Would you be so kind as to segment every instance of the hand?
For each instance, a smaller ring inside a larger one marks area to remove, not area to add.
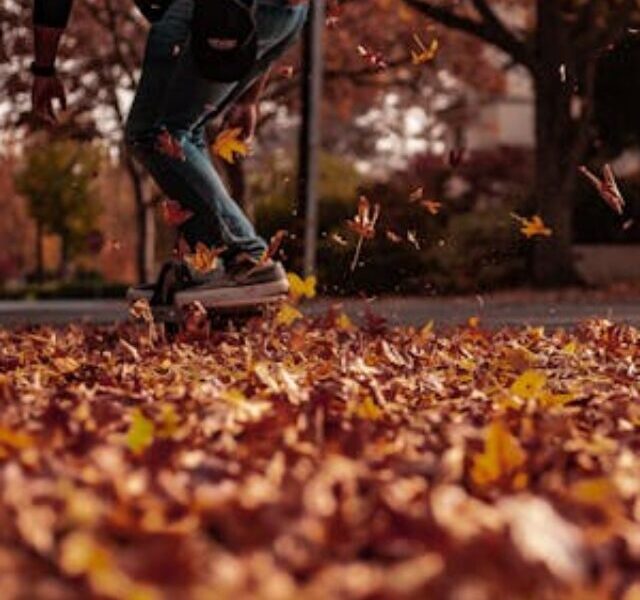
[[[57,76],[44,77],[42,76],[34,76],[32,92],[32,109],[35,115],[42,119],[49,124],[53,125],[57,123],[58,119],[54,105],[54,99],[59,101],[61,110],[66,110],[66,96],[64,88],[61,82]]]
[[[233,128],[240,128],[242,138],[244,142],[251,142],[255,134],[258,118],[258,110],[257,103],[241,103],[234,106],[230,109],[225,119],[225,126],[230,129]]]

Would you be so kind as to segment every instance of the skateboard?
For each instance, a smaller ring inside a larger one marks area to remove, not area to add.
[[[164,324],[168,333],[176,333],[184,326],[193,326],[207,322],[215,328],[219,328],[244,322],[253,317],[262,315],[271,307],[276,306],[287,299],[287,294],[253,297],[230,300],[222,295],[220,299],[210,298],[204,301],[181,305],[177,304],[175,298],[176,292],[184,288],[185,278],[190,277],[182,261],[170,261],[162,268],[156,289],[150,302],[150,306],[155,322]]]

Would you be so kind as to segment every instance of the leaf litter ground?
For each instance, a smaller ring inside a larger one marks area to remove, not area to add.
[[[268,318],[253,321],[239,331],[186,333],[169,342],[147,325],[0,331],[0,585],[3,598],[118,598],[136,600],[163,598],[462,598],[639,598],[640,555],[640,331],[605,321],[586,322],[571,333],[528,328],[488,332],[472,326],[444,332],[388,327],[373,316],[358,328],[344,315],[331,313],[317,320]]]

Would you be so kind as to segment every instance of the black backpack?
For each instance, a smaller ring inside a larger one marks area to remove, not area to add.
[[[192,51],[196,65],[203,77],[214,81],[225,82],[235,82],[244,78],[254,65],[257,57],[256,0],[195,0],[191,39]]]
[[[256,10],[256,0],[194,0],[195,4],[191,30],[191,41],[193,57],[197,67],[202,76],[213,81],[226,82],[233,82],[241,80],[249,73],[255,62],[257,54],[257,36],[255,16]],[[151,22],[160,20],[173,0],[135,0],[136,5],[145,17]]]

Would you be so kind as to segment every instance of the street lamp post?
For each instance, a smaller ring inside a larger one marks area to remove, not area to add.
[[[323,72],[323,42],[322,38],[325,18],[325,0],[310,0],[310,12],[303,40],[302,115],[300,134],[300,140],[298,187],[299,202],[304,218],[304,248],[303,269],[306,276],[315,273],[316,263],[318,224],[318,185],[319,155],[321,140],[320,126]]]

